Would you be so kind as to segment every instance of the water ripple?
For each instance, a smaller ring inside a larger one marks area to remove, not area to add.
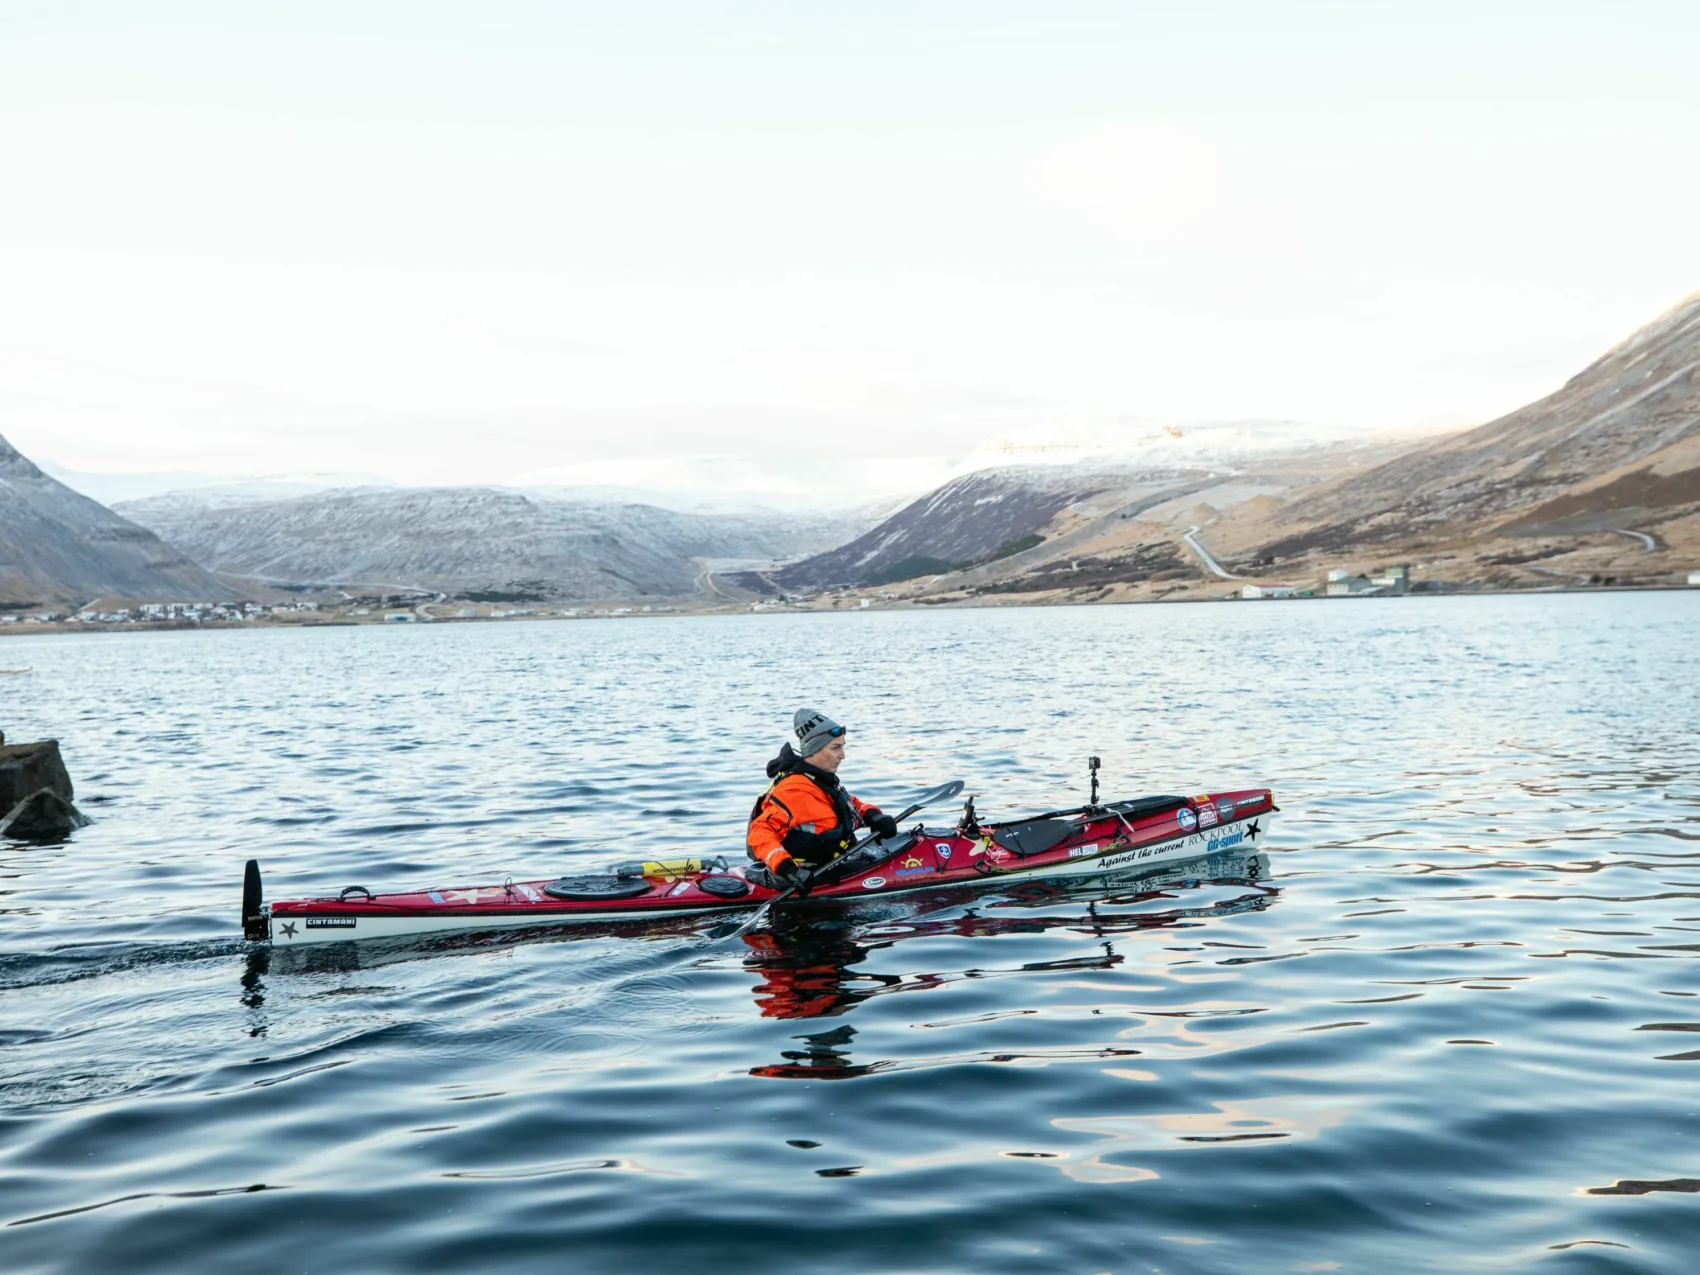
[[[1700,810],[1697,596],[1671,594],[1279,606],[1188,606],[4,639],[33,674],[5,686],[8,735],[60,737],[94,824],[58,846],[0,845],[0,1268],[11,1274],[202,1269],[492,1272],[764,1269],[948,1272],[1686,1269],[1700,1184],[1699,1042]],[[1070,889],[1022,882],[786,911],[740,940],[692,918],[265,952],[235,934],[242,860],[260,858],[272,894],[542,877],[617,860],[738,852],[738,831],[794,706],[818,702],[851,727],[851,787],[888,804],[920,784],[962,776],[988,816],[1084,799],[1084,755],[1103,755],[1111,793],[1270,784],[1283,810],[1265,851]]]

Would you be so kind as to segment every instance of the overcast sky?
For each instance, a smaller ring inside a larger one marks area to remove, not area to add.
[[[1283,418],[1367,427],[1479,422],[1550,390],[1611,344],[1700,287],[1700,4],[1688,3],[1214,2],[715,3],[300,0],[273,6],[0,0],[0,432],[29,455],[84,470],[355,471],[411,482],[498,481],[559,466],[668,455],[813,453],[830,485],[835,458],[959,455],[998,431],[1112,418]]]

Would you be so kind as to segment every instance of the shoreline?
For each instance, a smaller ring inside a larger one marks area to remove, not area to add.
[[[726,605],[696,608],[675,606],[649,611],[621,608],[620,613],[544,614],[415,618],[401,623],[380,618],[245,619],[102,622],[62,621],[0,625],[0,637],[145,632],[292,630],[335,628],[415,628],[424,626],[502,623],[643,621],[741,615],[851,614],[1077,607],[1169,606],[1191,604],[1286,604],[1310,602],[1365,603],[1434,598],[1676,593],[1700,592],[1700,586],[1665,583],[1537,587],[1524,589],[1459,588],[1350,596],[1315,594],[1283,597],[1197,596],[1091,600],[1058,598],[1028,601],[951,600],[932,603],[908,599],[877,600],[867,605]]]

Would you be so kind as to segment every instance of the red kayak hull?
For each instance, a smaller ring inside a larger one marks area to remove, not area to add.
[[[1046,838],[1062,838],[1038,850],[1009,832],[1035,826],[1035,821],[982,825],[979,837],[956,830],[913,829],[893,841],[891,851],[864,849],[856,854],[857,869],[811,891],[809,903],[862,899],[913,890],[1017,876],[1074,877],[1135,873],[1148,866],[1261,844],[1276,808],[1268,788],[1126,803],[1041,817]],[[723,871],[657,873],[625,882],[626,897],[562,898],[548,892],[563,883],[545,880],[374,894],[353,886],[334,896],[260,903],[257,866],[250,868],[252,898],[244,898],[244,932],[250,940],[288,946],[458,931],[605,922],[748,910],[774,898],[778,891],[746,878],[747,860]]]

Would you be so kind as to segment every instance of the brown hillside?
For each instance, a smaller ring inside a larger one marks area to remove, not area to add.
[[[1415,534],[1430,534],[1532,519],[1539,508],[1544,520],[1595,509],[1675,510],[1700,498],[1684,472],[1693,470],[1691,442],[1700,434],[1700,294],[1696,294],[1601,357],[1554,393],[1502,418],[1320,489],[1293,503],[1280,519],[1287,532],[1265,546],[1267,552],[1285,557],[1320,548],[1393,541]],[[1582,489],[1617,471],[1623,471],[1622,487],[1598,487],[1584,498]],[[1637,479],[1631,471],[1642,465],[1647,472]],[[1675,474],[1661,459],[1681,466]]]

